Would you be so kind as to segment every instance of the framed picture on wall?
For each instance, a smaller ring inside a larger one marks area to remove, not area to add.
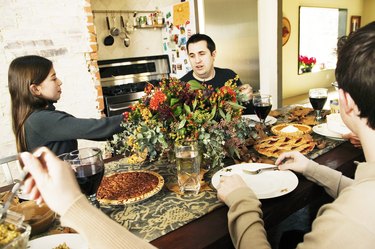
[[[350,32],[354,32],[355,31],[361,27],[361,16],[351,16],[350,31]]]

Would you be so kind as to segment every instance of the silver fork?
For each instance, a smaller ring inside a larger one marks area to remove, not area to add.
[[[272,167],[259,168],[261,169],[253,170],[243,169],[243,172],[255,175],[258,174],[259,174],[264,171],[273,170],[279,170],[278,167],[279,166],[270,166]]]

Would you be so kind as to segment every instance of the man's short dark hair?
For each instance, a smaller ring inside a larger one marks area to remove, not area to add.
[[[207,43],[207,47],[211,53],[211,54],[216,50],[216,46],[213,40],[208,36],[204,34],[200,34],[199,33],[192,35],[188,40],[186,46],[188,52],[189,50],[189,44],[194,43],[196,43],[200,41],[206,41]]]
[[[338,83],[338,87],[349,93],[358,107],[360,112],[359,117],[368,119],[368,126],[375,130],[375,47],[375,21],[365,26],[350,34],[346,42],[338,51],[338,59],[335,73],[336,79]]]

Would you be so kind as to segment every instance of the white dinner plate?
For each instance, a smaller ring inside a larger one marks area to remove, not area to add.
[[[251,121],[260,122],[260,120],[257,116],[256,114],[251,114],[249,115],[242,115],[243,118],[247,118],[253,120]],[[277,119],[276,118],[271,116],[267,116],[266,120],[265,121],[267,125],[271,125],[276,123],[277,121]]]
[[[252,189],[259,199],[265,199],[277,197],[287,194],[294,190],[298,184],[298,179],[296,175],[291,171],[287,170],[283,171],[276,170],[264,171],[258,174],[254,175],[249,173],[245,173],[242,169],[255,170],[266,167],[275,166],[270,164],[254,163],[244,163],[242,164],[238,164],[227,167],[216,172],[212,178],[212,184],[216,189],[220,181],[220,176],[226,176],[235,174],[239,174],[251,189]]]
[[[77,234],[70,233],[68,234],[58,234],[41,237],[33,240],[29,241],[27,248],[28,249],[49,249],[54,248],[61,244],[65,242],[67,246],[71,249],[88,249],[88,245],[87,243],[81,235]]]
[[[341,134],[334,132],[328,129],[327,123],[323,123],[323,124],[316,125],[312,128],[314,132],[318,134],[326,137],[332,139],[336,140],[340,140],[344,141],[346,139],[343,139]]]

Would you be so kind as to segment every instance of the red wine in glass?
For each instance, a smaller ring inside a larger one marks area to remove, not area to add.
[[[75,175],[78,183],[80,187],[82,193],[88,196],[90,196],[96,194],[102,179],[104,175],[104,165],[93,165],[90,164],[86,165],[82,165],[75,167]]]
[[[104,174],[104,163],[102,157],[102,151],[98,148],[82,148],[69,153],[58,156],[69,163],[72,168],[74,172],[82,193],[84,193],[92,204],[97,207],[100,207],[99,203],[96,198],[96,193],[99,187]]]
[[[315,88],[309,90],[309,96],[310,102],[312,106],[316,113],[316,120],[319,121],[322,119],[321,112],[327,100],[328,96],[328,89],[324,88]]]
[[[254,109],[256,114],[260,120],[261,124],[262,122],[265,127],[265,121],[272,107],[271,95],[261,94],[255,94],[253,97],[253,101]]]
[[[272,105],[260,105],[258,106],[254,106],[254,109],[256,114],[261,121],[263,120],[265,121],[272,107]]]
[[[327,97],[310,97],[309,99],[312,106],[314,110],[322,110],[327,100]]]

